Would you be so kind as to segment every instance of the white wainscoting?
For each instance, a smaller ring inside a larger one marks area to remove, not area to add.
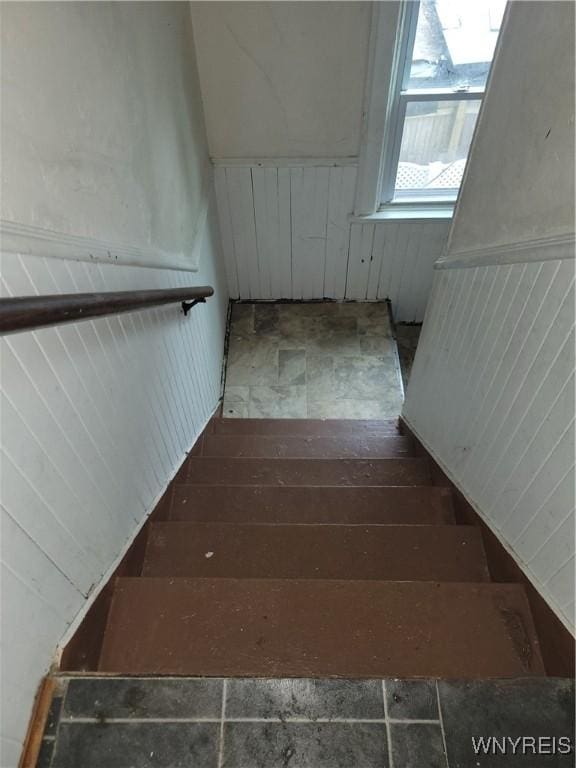
[[[384,221],[373,224],[352,223],[351,228],[347,280],[346,298],[360,300],[373,300],[391,298],[395,320],[405,322],[422,322],[432,285],[434,264],[445,247],[451,220],[439,219],[426,220],[408,220]]]
[[[509,550],[556,613],[572,631],[574,623],[574,260],[564,260],[441,270],[436,271],[432,293],[408,389],[403,416]]]
[[[4,629],[2,655],[2,767],[15,768],[37,686],[50,665],[57,646],[67,628],[155,504],[219,402],[228,294],[218,238],[218,226],[214,209],[207,224],[198,273],[132,267],[9,254],[2,256],[2,296],[178,287],[209,284],[215,287],[216,295],[184,317],[177,305],[7,336],[2,339],[2,608]]]
[[[354,165],[333,166],[304,164],[300,166],[272,165],[267,161],[258,165],[220,164],[215,168],[215,181],[223,244],[231,296],[243,299],[269,300],[280,299],[320,299],[391,300],[396,320],[410,322],[422,321],[432,280],[433,265],[444,249],[450,222],[446,220],[386,220],[375,223],[350,223],[354,202],[357,169]]]

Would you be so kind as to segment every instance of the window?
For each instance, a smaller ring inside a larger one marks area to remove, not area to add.
[[[397,48],[395,74],[390,87],[379,201],[383,204],[398,203],[453,202],[458,194],[505,7],[505,0],[410,0],[403,4]]]

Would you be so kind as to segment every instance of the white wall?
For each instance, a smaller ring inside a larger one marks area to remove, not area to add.
[[[220,158],[303,157],[342,157],[358,155],[369,35],[370,2],[199,2],[193,4],[193,23],[211,156]]]
[[[218,403],[228,294],[221,255],[215,204],[199,237],[194,239],[192,223],[209,199],[199,194],[207,158],[199,91],[195,82],[187,4],[9,4],[3,7],[3,54],[10,62],[9,98],[1,115],[10,127],[6,141],[11,163],[3,196],[4,209],[24,225],[30,223],[58,229],[43,246],[68,258],[26,255],[25,227],[20,230],[21,253],[4,250],[0,266],[2,296],[212,285],[217,294],[184,318],[178,305],[3,337],[1,344],[1,505],[2,696],[0,765],[15,768],[37,686],[50,665],[61,637],[151,510]],[[199,272],[146,268],[72,259],[74,243],[66,234],[90,235],[97,243],[119,238],[127,250],[149,243],[170,256],[177,251],[199,253]],[[30,250],[38,251],[35,229],[30,236]],[[51,86],[49,94],[36,89],[40,81]]]
[[[510,551],[559,616],[573,629],[574,623],[574,263],[568,260],[438,271],[408,388],[403,416]]]
[[[489,85],[489,106],[481,114],[471,160],[459,200],[458,212],[451,235],[450,251],[454,254],[476,248],[522,242],[552,235],[572,234],[574,230],[574,48],[574,2],[535,2],[514,2],[510,4],[511,19],[507,27]]]
[[[443,252],[448,232],[449,220],[384,221],[377,223],[351,223],[356,177],[356,166],[239,166],[216,167],[215,176],[219,214],[231,296],[246,299],[318,299],[391,300],[396,321],[422,322],[432,279],[433,264]]]
[[[514,557],[566,626],[574,629],[574,271],[573,127],[574,123],[574,36],[572,3],[512,3],[467,171],[443,269],[436,270],[433,288],[405,402],[403,416]],[[465,255],[483,253],[478,266],[466,266]],[[554,149],[548,153],[546,142],[553,139]]]
[[[23,234],[16,247],[36,247],[49,237],[51,252],[69,243],[65,235],[73,236],[74,256],[80,248],[109,259],[118,257],[163,266],[192,267],[193,246],[205,212],[210,171],[188,4],[184,3],[35,3],[21,2],[2,5],[2,175],[3,219],[12,223],[7,232]],[[104,240],[106,248],[97,247]]]
[[[215,161],[218,204],[230,294],[243,299],[322,298],[369,300],[391,298],[396,320],[422,321],[432,277],[432,264],[442,253],[449,227],[446,221],[410,221],[351,224],[356,183],[357,159],[360,149],[372,3],[326,2],[198,2],[191,5],[210,152]],[[382,30],[397,28],[397,3],[382,3]]]

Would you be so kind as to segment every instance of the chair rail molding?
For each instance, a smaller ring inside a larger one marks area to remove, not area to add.
[[[340,157],[260,157],[252,158],[230,157],[212,157],[211,161],[214,167],[242,167],[246,166],[253,167],[339,167],[358,166],[358,156],[342,156]]]
[[[112,242],[97,238],[60,232],[17,222],[0,220],[0,243],[3,252],[31,256],[50,257],[78,261],[116,263],[128,266],[159,268],[197,272],[199,252],[195,244],[202,238],[197,237],[190,253],[169,253],[157,248],[140,247]],[[208,212],[206,207],[204,221]]]
[[[454,269],[522,263],[528,263],[572,259],[576,258],[576,233],[569,233],[502,244],[491,245],[483,248],[459,250],[442,257],[436,261],[434,268],[439,270]]]
[[[3,252],[31,256],[58,258],[77,261],[114,263],[129,266],[157,268],[193,272],[198,272],[202,245],[205,236],[209,210],[215,203],[214,186],[211,173],[210,180],[205,186],[205,192],[197,218],[193,239],[187,251],[171,252],[148,246],[137,246],[84,235],[72,234],[0,218],[0,247]]]

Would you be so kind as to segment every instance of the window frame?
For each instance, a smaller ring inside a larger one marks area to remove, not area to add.
[[[447,208],[452,209],[456,204],[459,188],[447,189],[445,194],[439,194],[437,190],[418,190],[418,194],[394,195],[407,104],[411,102],[434,101],[458,101],[471,100],[483,102],[487,87],[424,89],[403,89],[408,80],[421,0],[398,0],[394,3],[373,3],[368,75],[365,96],[363,140],[360,152],[355,207],[355,216],[360,217],[398,209],[438,210],[445,217]],[[395,7],[394,43],[390,54],[390,19],[384,17],[391,5]],[[381,5],[388,6],[384,13]]]
[[[485,93],[485,87],[418,89],[409,89],[406,84],[409,80],[420,8],[420,0],[408,0],[403,2],[401,11],[402,17],[401,37],[397,43],[400,49],[399,61],[391,91],[391,106],[388,129],[390,136],[387,154],[385,158],[379,192],[380,207],[404,203],[415,202],[427,204],[431,202],[455,203],[460,188],[447,188],[442,195],[436,190],[419,190],[417,195],[411,191],[395,196],[395,185],[398,169],[407,105],[411,102],[419,103],[429,101],[460,101],[473,100],[482,103]]]
[[[402,202],[424,202],[428,204],[432,202],[455,203],[459,187],[446,188],[441,194],[437,189],[407,190],[398,194],[395,189],[395,184],[397,175],[407,107],[409,103],[420,103],[428,101],[482,101],[485,92],[484,89],[475,89],[452,91],[430,89],[425,91],[420,90],[400,91],[396,99],[392,118],[390,151],[385,159],[379,195],[380,199],[380,206],[387,205],[395,205]]]

